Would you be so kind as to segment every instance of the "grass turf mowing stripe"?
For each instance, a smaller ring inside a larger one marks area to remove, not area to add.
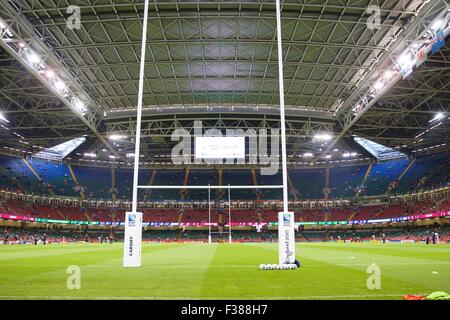
[[[0,296],[1,300],[15,299],[38,300],[104,300],[197,300],[197,298],[181,297],[157,297],[145,296],[141,297],[111,296],[85,296],[87,297],[79,296]],[[337,299],[337,300],[346,299],[382,298],[390,297],[389,298],[395,297],[399,298],[404,296],[404,293],[399,293],[395,294],[375,294],[353,295],[339,295],[317,296],[285,296],[263,297],[253,297],[252,300],[297,300],[301,299],[308,300]],[[219,297],[204,297],[201,299],[210,300],[248,300],[246,298],[225,297],[221,296]],[[423,293],[418,295],[428,295]]]
[[[298,244],[298,255],[303,264],[299,270],[261,271],[257,268],[260,263],[275,263],[277,259],[277,244],[190,244],[144,244],[143,250],[142,268],[121,268],[123,246],[119,244],[107,245],[86,244],[90,249],[85,253],[83,244],[58,246],[10,246],[0,247],[0,257],[5,258],[0,264],[0,298],[42,298],[49,297],[65,299],[98,299],[104,297],[108,299],[200,299],[400,299],[403,293],[430,292],[438,290],[449,291],[449,270],[447,262],[450,251],[450,246],[440,246],[443,257],[427,259],[429,247],[409,245],[408,249],[417,253],[406,258],[402,253],[397,257],[392,254],[398,246],[391,244],[383,248],[389,249],[390,255],[377,254],[379,244],[338,244],[328,248],[319,244],[310,245]],[[365,264],[377,259],[383,269],[382,290],[369,290],[365,287],[367,276]],[[81,290],[68,290],[65,286],[67,277],[65,265],[79,264],[82,271]],[[438,274],[431,275],[430,267],[440,267]],[[16,259],[5,259],[12,252],[17,252]],[[358,250],[348,251],[338,249],[347,247]]]

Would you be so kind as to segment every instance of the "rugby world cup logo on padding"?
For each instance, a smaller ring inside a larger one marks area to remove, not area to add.
[[[130,214],[128,218],[128,226],[130,227],[134,227],[136,222],[136,215],[134,214]]]
[[[283,226],[288,227],[290,226],[291,222],[291,218],[290,214],[283,214]]]

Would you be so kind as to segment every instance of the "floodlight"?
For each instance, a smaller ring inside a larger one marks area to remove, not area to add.
[[[328,141],[332,139],[332,136],[328,133],[319,133],[314,135],[314,139],[321,141]]]

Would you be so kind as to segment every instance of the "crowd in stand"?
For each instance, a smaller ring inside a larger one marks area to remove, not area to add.
[[[43,231],[26,230],[17,228],[0,228],[0,240],[2,244],[44,244],[44,245],[48,243],[48,239],[47,234]]]
[[[115,235],[110,232],[89,232],[65,230],[54,230],[32,229],[28,229],[4,227],[0,227],[0,244],[30,244],[39,245],[41,244],[45,245],[53,243],[69,243],[73,242],[100,243],[112,243],[115,239]]]
[[[429,227],[401,228],[390,228],[366,230],[336,230],[332,231],[304,230],[300,228],[296,233],[296,242],[411,242],[432,244],[437,243],[450,243],[450,225],[434,225]],[[108,230],[100,231],[60,230],[47,230],[12,228],[0,227],[0,244],[33,244],[37,245],[44,244],[81,242],[86,243],[111,243],[123,240],[123,231],[117,231],[112,233]],[[158,230],[144,230],[143,235],[143,242],[188,242],[192,241],[203,242],[208,242],[208,230],[186,230],[180,231],[176,229],[160,229]],[[260,233],[255,230],[233,230],[232,235],[233,242],[276,242],[278,238],[277,230],[263,229]],[[228,232],[223,232],[222,234],[216,233],[213,238],[213,242],[228,242]]]

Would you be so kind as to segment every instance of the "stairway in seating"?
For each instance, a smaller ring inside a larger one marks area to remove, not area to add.
[[[115,168],[113,167],[110,169],[112,170],[111,173],[111,183],[112,197],[112,201],[115,202],[116,200],[116,196],[117,198],[115,188],[116,185],[115,182]]]
[[[330,171],[330,167],[328,166],[326,167],[325,182],[325,191],[327,192],[324,192],[325,200],[328,200],[329,194],[329,183]],[[324,218],[327,219],[327,217]]]
[[[71,220],[69,219],[60,211],[59,207],[55,207],[56,213],[64,220]]]
[[[34,169],[28,161],[24,158],[22,158],[22,160],[24,163],[29,169],[32,173],[38,180],[40,182],[44,181],[43,180],[39,175]],[[48,190],[51,195],[54,196],[56,196],[55,195],[51,189],[45,189]]]
[[[442,198],[437,201],[436,202],[436,208],[438,211],[442,209],[447,203],[450,203],[450,199],[448,197],[444,197]]]
[[[400,182],[401,179],[413,165],[415,163],[416,159],[413,159],[398,177],[396,180],[398,182]],[[385,195],[388,195],[392,190],[391,184],[390,184],[387,189]]]
[[[187,186],[188,184],[190,171],[190,167],[188,166],[186,166],[185,174],[183,184],[183,186]],[[184,189],[180,190],[180,199],[183,200],[184,200],[185,196],[184,191],[187,189]]]
[[[370,173],[372,169],[373,165],[372,163],[371,163],[368,168],[365,174],[361,183],[361,185],[365,185],[365,184]],[[358,198],[360,193],[360,189],[356,192],[355,197],[356,198]]]
[[[176,241],[179,242],[181,240],[183,232],[183,230],[180,226],[181,222],[182,222],[183,214],[184,210],[182,210],[184,209],[180,210],[178,218],[178,223],[179,225],[177,235]]]
[[[253,184],[254,186],[258,186],[256,175],[256,171],[253,167],[251,170],[252,174],[252,178]],[[259,192],[256,192],[257,199],[258,200],[260,200],[260,196]],[[256,191],[256,189],[254,190]]]
[[[188,166],[186,166],[185,175],[183,183],[183,186],[187,186],[188,184],[190,171],[190,167]],[[178,217],[178,221],[179,225],[182,223],[183,215],[183,210],[180,210]],[[182,228],[179,228],[177,236],[177,242],[181,239],[182,233]],[[187,190],[186,189],[182,189],[181,191],[180,189],[180,199],[183,200],[185,199],[185,194],[183,191]]]
[[[20,185],[18,180],[13,180],[9,175],[7,171],[8,170],[6,170],[0,166],[0,172],[7,177],[9,184],[16,187],[22,191],[23,193],[27,193],[27,189]]]
[[[89,222],[92,221],[92,220],[88,213],[86,212],[88,211],[83,211],[83,213],[86,218]]]
[[[448,165],[447,162],[443,162],[443,163],[435,167],[425,176],[424,183],[426,183],[434,176],[436,172],[440,171],[440,170]]]
[[[296,192],[291,192],[295,201],[299,200],[298,199],[297,195],[297,191],[291,180],[289,173],[288,171],[287,177],[288,183],[290,190],[294,190]]]
[[[307,237],[304,233],[304,232],[299,233],[309,242],[312,242],[312,240]]]
[[[378,210],[375,215],[373,215],[372,219],[375,219],[383,213],[384,213],[384,208],[383,208],[379,210]]]
[[[349,217],[348,220],[349,221],[353,220],[353,219],[357,212],[353,210],[352,211],[352,212]]]
[[[329,230],[326,230],[324,234],[323,241],[324,242],[326,242],[329,237]]]
[[[149,186],[153,185],[154,180],[156,176],[156,171],[157,173],[156,169],[151,171],[153,172],[152,173],[148,183]],[[144,195],[144,201],[148,201],[149,199],[148,195],[146,192]],[[149,190],[151,190],[150,188]]]
[[[218,185],[221,186],[223,185],[223,173],[222,168],[218,168]],[[217,192],[222,193],[222,189],[218,189]]]
[[[67,162],[67,166],[72,177],[72,178],[77,186],[78,185],[79,185],[77,178],[73,170],[72,166],[68,163]],[[85,195],[83,191],[78,192],[80,193],[81,200],[85,200],[86,199]]]

